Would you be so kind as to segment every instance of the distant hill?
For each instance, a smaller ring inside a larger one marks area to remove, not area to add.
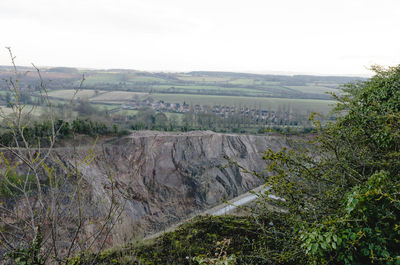
[[[125,69],[80,69],[72,67],[39,67],[45,79],[52,80],[47,85],[49,89],[73,89],[81,81],[81,74],[85,74],[85,81],[82,88],[109,91],[125,91],[149,93],[157,99],[172,103],[187,101],[191,102],[202,97],[202,102],[215,102],[215,96],[224,97],[238,97],[267,98],[310,99],[316,99],[331,100],[330,93],[340,93],[340,88],[343,84],[360,80],[365,81],[366,77],[332,76],[302,75],[283,75],[229,72],[205,71],[179,72],[150,72]],[[36,85],[36,70],[32,67],[17,67],[22,72],[33,72],[24,75],[19,81],[22,86],[31,87]],[[7,78],[12,70],[11,66],[0,66],[0,78]],[[231,98],[226,98],[224,105],[232,102]],[[164,97],[169,94],[169,98]]]
[[[229,72],[207,71],[193,71],[186,73],[195,76],[201,76],[226,77],[228,76],[232,78],[252,78],[252,79],[256,78],[261,79],[265,81],[280,82],[306,82],[304,83],[311,82],[325,82],[346,83],[358,80],[368,80],[364,77],[350,76],[330,76],[308,75],[286,75],[264,74],[245,73],[233,72]]]
[[[65,67],[53,67],[55,68],[50,68],[46,71],[48,72],[65,73],[70,73],[72,74],[79,73],[79,70],[77,68]]]

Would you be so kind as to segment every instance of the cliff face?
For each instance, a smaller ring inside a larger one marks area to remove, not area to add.
[[[92,163],[81,165],[80,169],[91,190],[92,203],[89,207],[94,207],[101,215],[103,205],[110,203],[105,194],[109,193],[110,173],[117,188],[124,196],[119,199],[125,202],[125,207],[121,217],[121,222],[117,223],[112,238],[113,243],[121,243],[131,240],[136,236],[163,229],[172,224],[241,194],[261,184],[261,180],[250,174],[242,172],[236,165],[229,163],[227,157],[248,169],[259,171],[266,167],[262,159],[262,152],[269,148],[276,150],[286,145],[285,139],[280,136],[265,136],[220,134],[211,132],[168,133],[141,131],[113,143],[97,146],[94,150],[96,156]],[[73,163],[68,151],[57,150],[57,155],[67,163]],[[79,150],[82,154],[88,150]]]

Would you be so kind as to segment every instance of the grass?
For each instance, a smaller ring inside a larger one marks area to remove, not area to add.
[[[185,116],[181,113],[177,113],[165,112],[163,113],[168,117],[166,118],[170,119],[174,117],[177,121],[179,123],[181,123],[183,119],[183,116]]]
[[[224,250],[230,255],[235,254],[238,264],[260,264],[257,251],[262,246],[262,242],[261,238],[262,232],[259,225],[251,218],[234,216],[223,216],[219,217],[206,216],[202,217],[197,217],[190,221],[182,225],[176,230],[162,235],[154,240],[133,243],[128,245],[107,250],[101,253],[96,261],[96,264],[197,264],[193,261],[193,257],[202,256],[214,257],[218,250],[218,243],[223,241],[228,242],[225,246]],[[74,258],[74,265],[83,264],[87,264],[94,256],[86,253]],[[271,249],[280,247],[274,245],[271,241]]]
[[[186,86],[179,85],[173,86],[175,85],[156,85],[152,87],[159,90],[167,90],[173,92],[185,92],[192,93],[196,92],[201,93],[238,93],[252,95],[265,94],[265,92],[261,90],[249,88],[235,87],[212,86],[202,85],[184,85]]]
[[[1,116],[5,115],[9,115],[9,114],[13,113],[13,110],[10,108],[3,106],[1,106],[0,109],[0,114]]]
[[[109,91],[111,92],[106,92],[90,98],[90,101],[129,101],[135,99],[136,96],[139,99],[143,98],[144,96],[148,95],[147,93],[139,92],[118,91],[117,91]]]
[[[329,87],[318,85],[308,84],[310,85],[304,86],[286,86],[289,88],[305,93],[321,94],[325,94],[328,92],[339,92],[339,90],[331,87]]]
[[[142,83],[152,83],[156,82],[163,83],[168,83],[168,80],[162,78],[150,76],[144,76],[128,73],[115,73],[111,72],[109,73],[101,73],[91,74],[87,76],[84,84],[90,86],[102,83],[115,84],[119,84],[120,82],[133,83],[139,82]]]
[[[116,112],[116,113],[124,115],[136,115],[138,112],[138,110],[137,110],[121,109],[120,111]]]
[[[0,90],[0,95],[3,96],[4,96],[8,93],[10,92],[7,90]]]
[[[86,76],[85,75],[85,80],[84,85],[93,85],[101,83],[118,84],[119,82],[123,82],[125,74],[109,73],[97,73],[95,74],[90,74]]]
[[[71,100],[75,92],[75,90],[71,89],[67,89],[63,90],[54,90],[49,92],[49,96],[52,97],[65,100]],[[92,97],[96,94],[95,90],[86,89],[82,89],[81,91],[80,89],[76,95],[75,99],[88,99]],[[99,91],[100,93],[103,91]]]
[[[30,105],[26,105],[23,110],[22,113],[24,116],[29,117],[26,115],[37,117],[43,114],[45,114],[49,112],[49,109],[46,107],[36,106]],[[10,108],[4,106],[0,106],[0,120],[2,120],[4,116],[7,116],[14,113],[14,111]]]
[[[306,114],[309,112],[317,112],[327,114],[332,108],[335,102],[331,100],[308,99],[280,98],[266,97],[271,92],[253,89],[241,88],[229,88],[210,85],[206,86],[197,85],[175,86],[174,94],[162,93],[154,93],[150,94],[143,92],[121,91],[100,91],[96,94],[95,90],[85,89],[79,91],[76,99],[85,98],[96,104],[100,103],[103,108],[111,109],[118,107],[118,105],[137,99],[143,99],[148,96],[156,100],[160,100],[171,103],[186,103],[194,105],[221,105],[252,108],[277,111],[281,110],[285,111],[289,110],[301,114]],[[184,91],[193,93],[197,90],[207,92],[223,91],[228,92],[247,93],[247,96],[233,96],[213,95],[185,94]],[[323,89],[330,90],[334,89],[313,84],[313,86],[291,86],[286,89],[296,89],[303,92],[317,92],[322,93]],[[68,90],[58,90],[52,91],[48,94],[55,99],[69,100],[72,96],[75,90],[70,89]],[[171,85],[158,85],[154,88],[165,89],[170,89]]]
[[[102,104],[96,103],[92,105],[100,110],[111,110],[117,108],[121,107],[120,106],[120,104]]]
[[[229,82],[229,83],[233,84],[242,85],[253,85],[260,84],[261,82],[257,80],[248,78],[238,78],[240,79],[235,79]],[[278,82],[277,84],[279,84]]]
[[[91,101],[99,102],[104,101],[128,101],[134,99],[136,95],[140,99],[147,95],[147,93],[138,92],[118,91],[98,91],[98,94],[96,94],[96,90],[86,89],[81,89],[77,94],[75,99],[87,99]],[[73,89],[67,89],[65,90],[56,90],[49,92],[49,96],[54,98],[66,100],[70,100],[75,92]]]
[[[200,76],[181,75],[177,77],[180,79],[180,80],[194,82],[207,82],[211,83],[216,82],[226,82],[230,80],[230,78],[228,77],[218,77]]]
[[[141,82],[145,83],[162,82],[168,82],[167,80],[160,78],[149,76],[132,76],[129,78],[129,82]]]

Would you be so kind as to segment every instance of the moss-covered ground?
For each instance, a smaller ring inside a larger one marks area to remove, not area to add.
[[[222,250],[217,247],[222,245],[217,242],[225,242],[223,251],[228,255],[234,255],[236,260],[236,264],[262,264],[266,263],[265,258],[261,250],[266,249],[264,245],[268,243],[263,240],[263,233],[259,225],[251,217],[235,216],[204,216],[197,217],[181,226],[173,232],[166,233],[157,238],[150,241],[143,241],[140,243],[133,243],[122,247],[106,250],[96,257],[94,254],[83,254],[75,258],[72,264],[76,265],[81,264],[89,264],[96,258],[95,264],[199,264],[193,260],[196,257],[213,257]],[[274,248],[272,243],[268,248]]]

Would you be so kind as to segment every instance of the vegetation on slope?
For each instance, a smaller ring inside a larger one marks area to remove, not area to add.
[[[318,133],[316,139],[306,143],[301,150],[283,150],[275,153],[269,150],[264,158],[271,163],[269,167],[276,175],[267,178],[267,185],[271,186],[270,192],[282,197],[286,201],[280,201],[281,207],[288,209],[287,219],[291,224],[285,232],[292,235],[291,240],[293,248],[281,253],[289,256],[293,253],[304,257],[304,263],[319,264],[400,264],[400,233],[399,229],[400,209],[400,66],[387,69],[374,67],[376,75],[368,81],[349,84],[344,89],[346,94],[337,98],[339,103],[336,109],[337,115],[336,121],[323,128],[316,122]]]
[[[211,259],[222,260],[230,260],[229,264],[233,263],[244,264],[266,264],[268,257],[266,252],[274,250],[282,249],[286,246],[275,244],[274,238],[266,238],[259,223],[254,219],[246,217],[232,216],[203,216],[197,217],[181,226],[176,230],[165,234],[151,241],[132,244],[121,248],[117,248],[106,251],[98,256],[87,254],[83,254],[71,260],[71,264],[75,265],[82,264],[89,264],[95,259],[96,264],[200,264],[202,260],[212,262]],[[264,220],[267,226],[284,228],[278,218],[274,220]],[[281,236],[277,232],[274,237]]]
[[[15,59],[10,48],[8,48],[14,71],[5,83],[10,95],[9,100],[10,114],[0,111],[0,115],[6,131],[0,138],[0,264],[64,264],[77,253],[84,250],[101,251],[109,237],[110,232],[123,208],[123,204],[116,200],[122,196],[116,189],[111,175],[107,184],[109,192],[104,192],[101,197],[110,202],[104,209],[108,209],[105,215],[99,215],[98,210],[93,211],[86,207],[94,198],[90,193],[89,184],[84,178],[80,171],[80,165],[89,165],[94,159],[93,149],[84,154],[82,159],[76,150],[77,142],[73,141],[70,153],[74,162],[60,161],[53,153],[58,138],[61,134],[66,137],[72,133],[92,133],[93,129],[106,130],[103,125],[85,120],[76,119],[71,126],[64,121],[56,118],[56,114],[48,97],[46,88],[39,72],[41,98],[46,107],[47,113],[47,121],[36,124],[31,115],[33,108],[28,107],[23,99],[19,82],[20,75],[15,65]],[[88,232],[86,224],[95,218],[97,224],[91,223],[92,227]],[[45,149],[40,142],[46,139]],[[96,200],[97,206],[100,201]]]

